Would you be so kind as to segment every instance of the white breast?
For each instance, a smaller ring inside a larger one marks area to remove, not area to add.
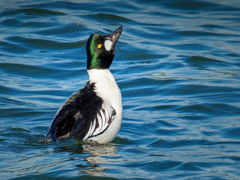
[[[119,88],[111,72],[107,69],[101,70],[97,69],[88,70],[88,71],[90,83],[95,83],[95,90],[96,94],[104,100],[108,101],[115,110],[116,112],[116,116],[115,118],[106,131],[102,134],[98,136],[91,138],[91,139],[96,141],[100,143],[105,143],[111,141],[116,135],[119,130],[121,125],[122,115],[122,104],[121,93]]]

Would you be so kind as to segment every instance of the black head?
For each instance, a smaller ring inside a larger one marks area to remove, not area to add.
[[[110,66],[113,60],[115,52],[114,51],[114,47],[118,39],[121,34],[122,30],[122,26],[119,27],[119,28],[112,33],[108,35],[93,34],[89,37],[86,48],[87,52],[87,69],[108,69]]]

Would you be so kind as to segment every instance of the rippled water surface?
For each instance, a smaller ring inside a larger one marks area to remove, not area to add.
[[[240,179],[240,15],[240,0],[188,0],[110,1],[67,1],[1,0],[0,6],[0,179],[142,179]],[[87,81],[85,44],[91,33],[107,34],[123,25],[123,32],[116,46],[116,54],[111,69],[122,92],[123,100],[123,120],[121,129],[114,141],[106,145],[76,143],[72,141],[60,143],[48,143],[40,141],[44,139],[55,113],[69,96],[84,86]]]

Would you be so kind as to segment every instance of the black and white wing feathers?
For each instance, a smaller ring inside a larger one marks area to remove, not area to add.
[[[94,91],[94,83],[90,83],[88,82],[84,88],[75,93],[71,96],[69,98],[58,111],[53,120],[49,130],[48,135],[50,135],[53,142],[57,141],[58,139],[71,138],[83,139],[83,140],[100,135],[106,130],[114,119],[116,114],[115,110],[107,100],[103,100],[100,96],[99,98]]]
[[[102,107],[97,113],[97,115],[93,121],[91,122],[88,133],[86,135],[83,139],[87,139],[92,137],[97,136],[103,133],[108,127],[114,119],[116,114],[115,110],[114,109],[107,101],[103,101]]]

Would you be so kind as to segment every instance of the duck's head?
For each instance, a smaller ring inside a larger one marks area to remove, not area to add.
[[[87,69],[108,69],[110,66],[113,60],[115,52],[114,51],[114,47],[118,39],[121,34],[122,30],[122,26],[119,27],[119,28],[112,33],[108,35],[93,34],[89,37],[86,48],[87,52]]]

